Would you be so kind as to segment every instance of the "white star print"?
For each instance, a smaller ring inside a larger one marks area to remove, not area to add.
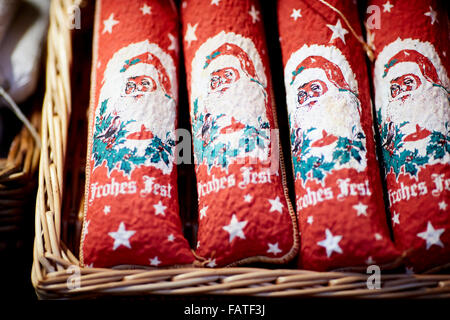
[[[253,198],[250,194],[246,194],[244,197],[244,202],[248,202],[249,203],[251,202]]]
[[[187,7],[187,2],[185,1],[182,2],[182,7],[183,9]]]
[[[168,48],[168,50],[171,50],[176,52],[177,54],[178,52],[178,43],[176,38],[170,33],[169,32],[168,36],[171,42]]]
[[[189,23],[188,22],[187,29],[184,39],[184,40],[188,42],[188,47],[190,46],[192,41],[196,41],[197,39],[196,35],[195,33],[198,26],[198,23],[193,26]]]
[[[376,234],[374,235],[376,240],[382,240],[382,238],[383,238],[381,234],[378,233],[374,233]]]
[[[115,250],[120,246],[122,245],[128,248],[131,248],[130,241],[129,243],[129,238],[134,235],[137,231],[126,231],[124,222],[121,222],[117,231],[115,232],[109,232],[108,235],[114,239],[113,250]]]
[[[394,212],[392,219],[393,223],[393,225],[398,224],[400,224],[399,217],[399,213]]]
[[[213,259],[207,263],[206,266],[212,268],[216,266],[217,266],[216,261],[216,259]]]
[[[156,255],[153,259],[149,259],[150,263],[150,265],[154,266],[158,266],[161,262]]]
[[[219,4],[220,0],[211,0],[211,1],[210,5],[214,5],[213,4],[217,6],[219,6]]]
[[[106,216],[109,212],[110,214],[111,209],[110,206],[104,206],[104,210],[103,211]]]
[[[367,216],[367,210],[368,206],[363,204],[364,203],[359,202],[358,204],[353,206],[353,207],[357,212],[357,216],[358,216],[362,215]]]
[[[101,61],[98,61],[97,66],[97,68],[100,68],[101,66]]]
[[[394,7],[391,3],[390,5],[390,1],[388,1],[384,4],[383,5],[383,12],[388,12],[390,13],[392,8]]]
[[[427,226],[427,230],[423,232],[417,234],[417,236],[425,240],[426,242],[426,249],[428,250],[432,245],[436,245],[442,247],[443,249],[444,245],[441,241],[440,237],[445,230],[444,228],[438,229],[434,229],[434,228],[429,220]]]
[[[333,252],[342,253],[342,249],[340,248],[339,243],[342,238],[342,235],[334,236],[333,235],[329,229],[325,229],[326,237],[324,240],[317,242],[318,245],[324,247],[326,250],[327,257],[330,257]]]
[[[337,38],[340,38],[343,42],[345,45],[345,34],[349,33],[348,32],[345,28],[342,27],[340,19],[338,19],[338,21],[336,24],[336,25],[327,24],[327,27],[331,29],[333,33],[332,34],[330,41],[329,40],[330,43]]]
[[[200,246],[200,241],[197,241],[196,249],[197,247],[197,250]]]
[[[272,254],[276,255],[281,252],[282,252],[279,248],[279,247],[278,243],[273,244],[269,243],[268,242],[269,250],[268,248],[267,253],[274,253]]]
[[[102,34],[106,33],[104,32],[112,33],[112,27],[120,22],[116,20],[114,20],[114,14],[112,13],[109,17],[108,19],[103,21],[104,25],[104,30],[103,28]]]
[[[447,207],[447,205],[445,201],[442,201],[438,203],[439,207],[440,210],[444,210],[445,211]]]
[[[151,7],[146,4],[144,4],[143,7],[140,8],[140,11],[141,9],[143,15],[149,14],[150,16],[151,14]]]
[[[302,17],[301,13],[301,9],[293,9],[292,14],[289,16],[291,17],[295,20],[293,21],[297,21],[298,18]]]
[[[172,234],[170,234],[167,239],[169,242],[173,242],[175,239],[174,235]]]
[[[245,239],[245,235],[242,229],[246,226],[247,222],[248,221],[243,221],[239,222],[237,219],[236,214],[233,214],[229,225],[224,226],[223,229],[229,233],[229,242],[231,243],[234,238],[237,237],[242,238],[240,239]]]
[[[155,210],[155,215],[160,215],[161,213],[164,217],[165,215],[165,210],[167,207],[163,205],[161,200],[155,205],[153,205],[153,206]]]
[[[312,224],[314,220],[313,217],[314,216],[308,216],[307,218],[307,222],[308,224]]]
[[[368,265],[372,265],[376,263],[375,262],[371,256],[369,256],[367,260],[364,262]]]
[[[255,23],[260,20],[259,16],[260,12],[257,10],[256,9],[254,5],[252,5],[251,8],[252,9],[248,12],[249,14],[252,18],[252,22]]]
[[[280,201],[280,199],[278,195],[275,199],[268,199],[271,205],[270,212],[277,211],[280,213],[282,213],[283,208],[283,204]]]
[[[88,265],[85,265],[85,267],[89,268],[93,268],[94,266],[94,264],[92,263]]]
[[[425,16],[429,16],[431,18],[431,22],[432,26],[435,22],[438,22],[437,17],[437,12],[433,10],[431,6],[429,6],[429,10],[431,11],[424,13]]]
[[[204,206],[200,211],[200,220],[204,218],[205,216],[206,218],[206,212],[208,208],[208,206]]]
[[[446,52],[444,50],[443,53],[442,53],[445,58],[446,56]]]

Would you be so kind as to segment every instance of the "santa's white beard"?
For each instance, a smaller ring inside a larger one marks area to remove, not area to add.
[[[309,110],[309,107],[297,107],[294,114],[294,127],[306,131],[311,128],[316,128],[316,130],[311,131],[310,136],[319,139],[322,135],[322,130],[324,130],[329,134],[339,137],[345,137],[350,139],[354,139],[355,135],[362,130],[360,123],[357,100],[351,93],[338,91],[332,92],[329,91],[318,99],[316,103]]]
[[[322,95],[309,111],[309,107],[301,107],[296,109],[294,113],[294,121],[291,129],[294,130],[301,127],[301,135],[311,129],[315,128],[308,133],[306,137],[311,140],[311,144],[323,137],[323,129],[329,135],[346,138],[353,140],[358,139],[356,134],[364,132],[361,126],[357,98],[348,92],[340,92],[335,90]],[[311,147],[308,155],[320,157],[324,156],[324,162],[335,162],[333,159],[333,154],[337,141],[322,147]],[[346,167],[352,167],[360,171],[366,168],[366,159],[365,154],[366,146],[365,139],[361,139],[365,150],[360,152],[362,159],[359,163],[353,159],[339,168],[336,162],[335,169]]]
[[[433,130],[443,132],[445,129],[445,122],[449,122],[450,112],[448,98],[443,88],[432,86],[431,84],[419,92],[411,91],[410,96],[403,102],[399,98],[388,103],[386,112],[387,120],[399,124],[407,121],[410,123],[403,128],[411,127],[414,133],[416,124],[433,132]]]
[[[257,83],[244,79],[240,79],[223,93],[212,93],[202,100],[200,104],[200,110],[203,114],[210,113],[220,130],[232,124],[232,118],[245,125],[252,126],[261,131],[270,139],[270,128],[261,129],[261,124],[268,121],[266,107],[266,99],[263,88]],[[243,134],[244,130],[234,131],[231,128],[228,133],[220,133],[211,144],[214,146],[223,143],[228,145],[235,150],[240,148],[240,140]],[[269,153],[269,147],[262,149],[257,147],[252,151],[238,156],[249,156],[264,160],[268,159]],[[219,119],[215,117],[224,114]]]
[[[114,101],[110,101],[111,105],[106,112],[116,113],[120,118],[121,123],[131,122],[124,127],[127,132],[126,136],[133,133],[140,132],[143,124],[146,131],[150,130],[154,136],[159,137],[164,143],[167,139],[168,132],[170,138],[174,139],[175,121],[176,111],[175,102],[171,99],[164,95],[162,91],[161,91],[146,94],[139,98],[118,96]],[[125,139],[124,145],[132,150],[137,149],[135,156],[143,156],[151,140],[141,140]]]
[[[266,99],[263,88],[258,84],[245,78],[242,78],[237,81],[223,93],[219,92],[211,93],[206,96],[203,101],[204,113],[210,113],[213,115],[225,114],[226,117],[231,124],[231,117],[234,117],[239,122],[259,128],[260,124],[257,117],[261,117],[261,123],[267,121],[266,110]]]
[[[398,126],[403,123],[408,122],[400,128],[405,137],[408,135],[416,132],[416,125],[431,132],[436,131],[440,132],[445,135],[448,135],[448,130],[444,125],[450,121],[450,109],[447,94],[443,88],[433,86],[431,83],[427,82],[423,85],[423,90],[411,91],[409,96],[404,102],[399,99],[393,100],[387,104],[384,121],[391,121]],[[404,148],[411,150],[417,149],[420,154],[426,152],[426,147],[430,138],[426,138],[416,141],[404,141]]]

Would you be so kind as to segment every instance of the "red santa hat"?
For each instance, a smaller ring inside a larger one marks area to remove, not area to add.
[[[359,113],[361,112],[361,108],[358,96],[358,84],[354,73],[347,60],[340,50],[334,46],[316,45],[306,45],[292,53],[286,63],[284,70],[284,77],[287,101],[286,101],[289,112],[294,114],[298,106],[298,86],[314,80],[322,80],[328,87],[327,95],[334,96],[339,93],[343,93],[345,97],[355,102]]]
[[[206,57],[205,65],[204,65],[203,69],[205,69],[210,65],[212,61],[216,60],[220,57],[227,55],[236,57],[239,61],[241,69],[246,72],[249,77],[256,80],[257,78],[256,71],[253,63],[246,52],[244,51],[238,46],[234,44],[228,42],[223,44]]]
[[[293,84],[296,76],[308,69],[316,69],[318,68],[323,70],[328,80],[335,86],[339,89],[351,91],[349,84],[347,83],[339,66],[332,62],[321,56],[309,56],[298,64],[294,71],[292,71],[292,79],[290,84]]]
[[[387,109],[381,106],[386,106],[391,100],[389,81],[407,73],[414,73],[420,78],[423,85],[426,81],[430,85],[444,89],[447,94],[450,83],[447,73],[433,45],[428,42],[423,42],[417,39],[398,39],[387,45],[383,48],[376,59],[374,68],[375,102],[377,108],[381,108],[383,117],[387,117],[382,112]]]
[[[165,52],[156,44],[146,40],[141,42],[131,44],[117,51],[109,61],[103,75],[102,86],[100,94],[100,101],[119,95],[123,91],[123,87],[129,77],[145,75],[150,76],[157,82],[166,96],[176,101],[178,98],[178,94],[175,65],[171,56]]]
[[[424,78],[428,81],[436,85],[443,86],[439,78],[436,70],[431,61],[425,56],[415,50],[404,49],[400,51],[391,58],[388,63],[384,65],[384,70],[383,79],[393,67],[399,63],[406,62],[412,62],[417,64]]]
[[[204,42],[197,50],[191,64],[191,68],[192,72],[190,85],[192,90],[191,97],[200,97],[206,93],[209,82],[210,69],[226,66],[232,66],[241,70],[249,80],[258,84],[265,90],[267,83],[264,66],[262,62],[261,57],[252,40],[241,35],[231,32],[227,33],[222,31]]]
[[[132,71],[135,75],[137,70],[135,66],[137,66],[140,64],[145,65],[149,65],[153,66],[156,70],[158,74],[158,81],[167,95],[172,96],[171,88],[171,84],[168,75],[159,58],[150,52],[145,52],[135,56],[129,59],[125,60],[122,69],[120,69],[120,73],[126,73]],[[141,69],[143,73],[145,74],[145,69]]]

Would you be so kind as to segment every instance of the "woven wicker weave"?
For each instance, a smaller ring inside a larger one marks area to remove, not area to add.
[[[81,199],[76,191],[84,186],[78,177],[83,171],[83,158],[82,153],[84,146],[67,149],[69,122],[72,116],[71,111],[70,72],[72,52],[71,32],[67,25],[67,10],[77,1],[71,0],[54,0],[51,7],[51,20],[48,38],[47,85],[42,114],[42,148],[39,172],[39,184],[36,207],[34,255],[34,261],[32,269],[32,282],[37,294],[41,298],[75,298],[105,295],[130,295],[167,294],[179,295],[204,294],[283,297],[287,296],[377,298],[394,298],[417,297],[425,298],[450,297],[450,274],[431,274],[423,275],[389,274],[381,276],[381,289],[370,290],[367,286],[368,275],[364,273],[330,272],[316,272],[303,270],[254,268],[250,267],[209,269],[197,268],[155,269],[134,269],[120,270],[101,268],[79,268],[79,262],[74,253],[78,249],[68,244],[79,240],[77,212],[64,213],[68,202],[77,208],[82,208]],[[69,172],[70,180],[64,180],[65,170]],[[66,230],[73,230],[75,236],[69,237]],[[73,139],[74,131],[68,137]],[[81,140],[77,134],[76,139]]]
[[[38,167],[39,157],[39,149],[36,145],[35,141],[27,128],[23,127],[19,133],[11,143],[7,158],[0,160],[0,249],[9,247],[13,248],[17,246],[21,240],[19,236],[23,228],[26,217],[27,211],[32,203],[37,183],[36,175]],[[36,129],[40,124],[40,109],[35,107],[31,117],[31,122]]]

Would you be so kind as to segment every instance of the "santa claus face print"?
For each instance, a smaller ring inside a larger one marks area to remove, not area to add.
[[[321,96],[327,92],[328,88],[325,82],[320,80],[314,80],[304,84],[298,88],[298,93],[297,95],[298,99],[299,107],[307,107],[311,108],[318,100],[317,98]]]
[[[136,98],[142,97],[146,92],[150,92],[155,91],[157,86],[155,81],[152,77],[145,75],[130,77],[127,80],[125,88],[125,96],[132,96]]]
[[[240,79],[239,71],[235,68],[231,67],[227,67],[215,71],[211,73],[210,80],[210,86],[211,92],[218,92],[216,91],[224,92],[235,82]]]
[[[191,83],[193,107],[191,109],[191,115],[193,122],[195,159],[197,164],[206,161],[210,166],[220,166],[227,169],[228,164],[241,157],[250,157],[254,159],[267,160],[269,155],[270,128],[267,116],[267,109],[268,99],[266,89],[266,79],[260,56],[251,40],[236,34],[222,32],[209,39],[199,47],[192,62],[192,76]]]
[[[392,80],[391,81],[391,88],[390,86],[391,97],[397,100],[401,100],[403,102],[410,97],[410,91],[418,89],[422,83],[420,79],[417,75],[410,73],[411,74],[406,74]]]
[[[364,170],[366,166],[366,158],[365,135],[360,122],[361,107],[357,95],[357,85],[349,65],[344,56],[340,56],[336,48],[314,45],[310,47],[305,46],[292,54],[285,67],[285,80],[291,135],[291,148],[296,178],[301,178],[304,182],[309,179],[323,180],[330,171],[350,167],[360,171]],[[339,61],[339,65],[333,61]]]
[[[387,172],[393,170],[397,176],[404,170],[415,177],[423,165],[436,163],[450,160],[447,138],[449,133],[448,123],[450,119],[450,112],[448,88],[449,80],[437,54],[434,48],[430,43],[409,39],[398,39],[381,50],[374,68],[375,78],[376,100],[378,127],[381,135],[385,165]]]
[[[130,45],[117,51],[110,60],[106,67],[100,92],[99,105],[95,112],[95,130],[92,156],[96,161],[94,168],[100,165],[106,160],[109,172],[116,169],[122,170],[127,174],[131,173],[135,167],[142,165],[150,165],[158,168],[167,174],[171,172],[174,158],[176,102],[176,76],[174,64],[170,55],[166,54],[155,44],[145,41]],[[104,152],[105,147],[109,152]]]

